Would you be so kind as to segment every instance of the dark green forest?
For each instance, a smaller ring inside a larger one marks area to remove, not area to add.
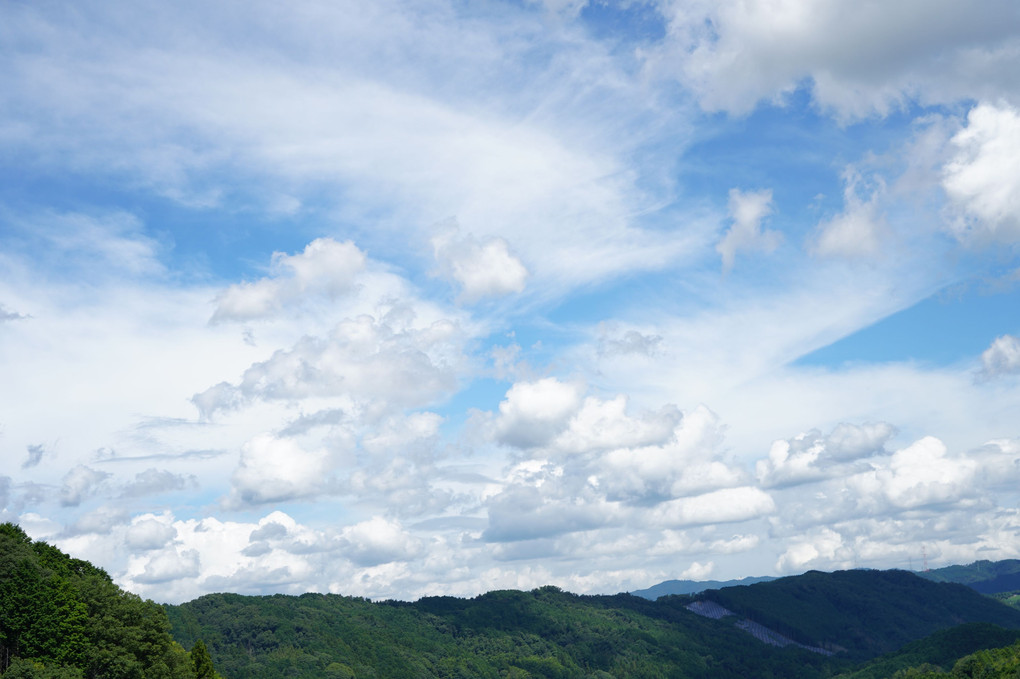
[[[210,657],[203,644],[197,643],[190,654],[172,638],[168,619],[162,607],[118,588],[106,572],[86,561],[73,558],[44,542],[34,542],[17,526],[7,523],[0,525],[0,671],[5,679],[215,679]]]
[[[752,585],[710,590],[696,596],[665,596],[654,601],[632,595],[580,596],[549,586],[530,591],[495,591],[472,598],[427,597],[414,602],[384,601],[325,594],[250,596],[214,593],[181,605],[159,605],[119,589],[104,570],[29,538],[17,525],[0,525],[0,673],[6,679],[158,679],[353,678],[647,678],[876,679],[916,677],[1020,677],[1020,611],[963,586],[929,581],[903,571],[814,572]],[[799,642],[830,650],[829,656],[792,645],[781,648],[763,643],[737,626],[751,620]],[[718,620],[696,615],[686,607],[695,601],[713,601],[735,612]]]

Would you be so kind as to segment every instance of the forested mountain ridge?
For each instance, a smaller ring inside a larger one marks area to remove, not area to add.
[[[172,639],[166,614],[159,605],[118,588],[106,572],[86,561],[73,558],[44,542],[33,542],[16,524],[0,523],[0,673],[7,679],[215,679],[216,675],[203,643],[196,644],[190,653]]]
[[[936,582],[950,582],[964,584],[984,594],[993,594],[1020,590],[1020,560],[1010,559],[993,562],[986,560],[977,561],[967,565],[954,565],[917,573],[920,577]]]
[[[868,658],[892,651],[911,641],[923,638],[941,629],[968,622],[987,622],[1008,628],[1020,628],[1020,612],[960,584],[931,582],[906,571],[851,570],[826,573],[815,571],[748,586],[706,591],[699,595],[807,645],[843,648],[851,658]]]
[[[290,677],[473,677],[525,679],[529,677],[597,678],[618,677],[732,678],[757,677],[825,677],[850,666],[841,658],[829,658],[798,649],[780,649],[764,645],[729,622],[705,619],[684,608],[691,600],[677,596],[653,602],[627,594],[611,596],[577,596],[550,586],[530,591],[495,591],[469,599],[433,596],[414,602],[377,602],[336,595],[269,596],[209,595],[183,605],[167,607],[176,636],[186,645],[193,634],[205,637],[219,669],[231,679]]]
[[[167,609],[177,638],[186,644],[198,636],[206,639],[219,668],[232,679],[271,677],[603,677],[826,677],[849,670],[866,660],[926,636],[966,622],[984,622],[1020,629],[1020,613],[962,586],[929,582],[903,571],[850,571],[833,573],[814,572],[764,583],[709,591],[697,596],[668,596],[652,601],[626,594],[610,596],[577,596],[549,586],[528,592],[497,591],[469,599],[430,597],[414,602],[377,602],[337,595],[267,596],[211,595]],[[779,648],[764,645],[736,626],[737,615],[713,620],[696,615],[686,608],[696,600],[715,600],[744,618],[765,624],[800,642],[837,651],[830,658],[795,647]],[[1008,643],[1010,633],[989,625],[970,632],[961,652]]]

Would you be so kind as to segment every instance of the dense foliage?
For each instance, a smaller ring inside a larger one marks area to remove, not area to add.
[[[845,650],[849,658],[863,659],[894,651],[907,643],[930,635],[941,629],[967,622],[987,622],[1010,628],[1020,628],[1020,611],[1006,606],[963,585],[931,582],[906,571],[873,571],[856,570],[831,573],[812,572],[750,586],[707,591],[702,596],[805,644]]]
[[[577,596],[549,586],[529,592],[496,591],[470,599],[431,597],[414,603],[370,601],[336,595],[268,596],[210,595],[168,610],[177,638],[186,643],[199,636],[205,639],[218,668],[231,679],[282,677],[512,677],[619,677],[825,677],[848,666],[842,659],[826,657],[795,648],[781,649],[765,646],[733,625],[733,619],[718,621],[700,617],[683,608],[688,599],[673,597],[654,602],[625,594],[599,597]]]
[[[922,667],[929,671],[933,668],[952,668],[961,658],[979,651],[1007,646],[1020,639],[1020,630],[1009,630],[987,623],[968,623],[947,630],[943,630],[921,640],[910,643],[898,650],[875,659],[854,671],[840,676],[840,679],[888,679],[903,670]]]
[[[1010,646],[1004,648],[981,650],[960,659],[949,670],[930,664],[926,664],[901,670],[891,675],[891,679],[1013,679],[1020,677],[1020,641]]]
[[[170,635],[169,623],[161,606],[118,589],[106,572],[85,561],[72,558],[44,542],[34,542],[17,526],[7,523],[0,525],[0,673],[6,679],[196,679],[192,657]]]
[[[675,595],[652,601],[629,595],[577,596],[549,587],[528,592],[500,591],[469,599],[433,596],[414,603],[370,601],[336,595],[268,596],[211,595],[168,610],[176,637],[186,644],[204,637],[219,668],[232,679],[277,677],[621,677],[827,677],[914,640],[972,619],[1020,628],[1020,613],[962,586],[928,582],[906,572],[855,571],[830,574],[818,573],[705,593],[732,610],[812,645],[825,645],[839,652],[829,658],[800,649],[768,647],[735,627],[736,615],[715,621],[697,616],[684,608],[693,598]],[[1013,633],[986,625],[964,627],[933,642],[943,653],[921,646],[893,667],[892,672],[919,662],[950,662],[972,650],[1010,643]]]

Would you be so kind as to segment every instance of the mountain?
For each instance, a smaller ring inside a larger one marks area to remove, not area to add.
[[[217,594],[167,609],[176,637],[186,644],[199,635],[206,640],[217,666],[230,679],[345,677],[468,677],[525,679],[529,677],[595,678],[650,677],[741,679],[748,677],[799,677],[821,679],[849,666],[844,659],[827,657],[795,648],[783,649],[766,646],[730,622],[704,618],[686,609],[689,599],[671,596],[654,602],[627,594],[611,596],[577,596],[550,586],[530,591],[494,591],[474,598],[428,597],[413,603],[391,601],[381,602],[329,594],[259,597]]]
[[[662,596],[675,595],[696,594],[709,589],[717,589],[727,587],[748,585],[770,581],[777,578],[767,576],[747,577],[739,580],[713,581],[671,580],[662,582],[645,589],[632,591],[631,594],[647,599],[654,600]]]
[[[608,596],[578,596],[549,586],[528,592],[498,591],[472,598],[428,597],[415,602],[375,602],[337,595],[267,596],[211,595],[167,609],[176,637],[185,644],[198,637],[206,640],[217,666],[231,679],[271,677],[543,677],[789,677],[798,679],[830,676],[929,635],[968,622],[992,623],[1002,628],[1020,629],[1020,613],[962,585],[930,582],[905,571],[846,571],[833,573],[816,572],[754,584],[705,591],[697,596],[673,595],[651,600],[627,594]],[[992,635],[974,648],[1002,643],[1003,636]]]
[[[981,593],[990,594],[1009,592],[1020,590],[1020,560],[1013,559],[993,562],[985,560],[977,561],[968,565],[955,565],[917,573],[922,578],[936,582],[950,582],[964,584]]]

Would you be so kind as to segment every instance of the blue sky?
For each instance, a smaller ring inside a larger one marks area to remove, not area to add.
[[[250,593],[319,591],[402,599],[554,584],[576,592],[618,592],[673,578],[714,579],[864,566],[879,568],[1019,557],[1020,403],[1020,87],[1015,68],[1020,12],[1012,2],[744,2],[559,0],[475,3],[385,0],[369,3],[5,3],[0,13],[0,517],[105,568],[126,588],[161,601],[183,601],[213,590]]]

